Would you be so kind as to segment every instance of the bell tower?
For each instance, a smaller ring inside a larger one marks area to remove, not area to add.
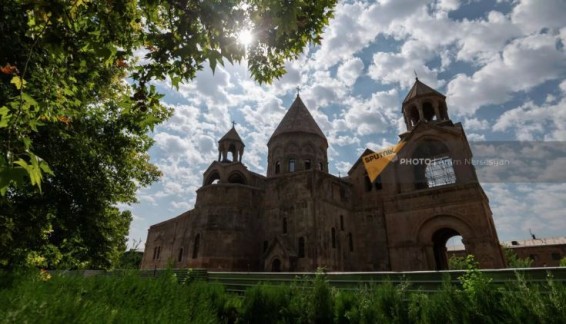
[[[408,131],[411,131],[419,122],[434,123],[449,120],[445,98],[447,97],[423,83],[416,77],[416,81],[405,98],[402,104],[402,110],[405,123]]]
[[[235,123],[233,123],[233,127],[219,140],[218,145],[219,156],[218,157],[218,161],[224,163],[237,162],[241,162],[245,146],[239,135],[235,129]],[[232,153],[232,160],[228,160],[228,153]]]
[[[465,253],[474,255],[482,268],[505,268],[505,261],[499,242],[487,196],[479,183],[473,162],[473,155],[461,122],[454,123],[450,120],[444,95],[421,82],[417,79],[402,103],[402,112],[408,131],[398,136],[406,143],[390,167],[391,191],[397,194],[392,203],[388,203],[384,206],[391,266],[391,270],[448,270],[448,257],[446,245],[449,239],[460,236],[465,249]]]

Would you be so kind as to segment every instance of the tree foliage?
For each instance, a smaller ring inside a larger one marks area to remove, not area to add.
[[[252,76],[259,82],[270,82],[284,73],[284,60],[296,58],[309,43],[319,43],[321,34],[331,15],[335,0],[310,1],[296,0],[131,0],[109,1],[73,0],[8,0],[0,2],[0,135],[0,262],[5,265],[22,262],[52,266],[60,264],[108,267],[124,243],[131,215],[116,208],[117,203],[135,203],[135,190],[158,179],[159,172],[149,161],[147,153],[152,141],[146,134],[172,113],[160,104],[160,96],[151,83],[156,80],[167,80],[174,86],[192,79],[207,62],[213,70],[220,64],[246,59]],[[237,41],[242,29],[251,29],[255,40],[247,49]]]

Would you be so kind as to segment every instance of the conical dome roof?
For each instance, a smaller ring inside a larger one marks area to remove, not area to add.
[[[427,85],[423,83],[417,78],[414,84],[405,98],[403,102],[403,105],[414,98],[426,95],[436,95],[445,98],[445,96],[439,92],[433,89]]]
[[[220,142],[225,140],[234,141],[238,141],[244,143],[235,129],[234,125],[219,141]]]
[[[295,100],[270,138],[269,142],[277,136],[287,133],[307,133],[317,135],[326,140],[326,138],[318,125],[299,96],[298,94]]]

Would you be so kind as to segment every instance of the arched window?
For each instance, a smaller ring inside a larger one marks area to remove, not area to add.
[[[311,168],[311,161],[310,159],[306,159],[304,162],[305,171],[306,170],[310,170]]]
[[[237,153],[236,146],[232,143],[231,143],[228,149],[228,152],[232,153],[231,154],[232,159],[227,161],[233,162],[236,162]]]
[[[158,260],[160,257],[160,246],[158,246],[154,248],[153,259],[154,260]]]
[[[295,172],[296,168],[295,161],[295,159],[289,159],[288,164],[288,171],[291,172]]]
[[[343,215],[340,215],[340,228],[343,232],[344,228],[344,220]]]
[[[426,121],[432,121],[437,119],[435,113],[435,111],[433,105],[429,102],[425,102],[422,107],[423,111],[423,116]]]
[[[336,248],[336,236],[335,229],[336,228],[332,227],[331,232],[331,238],[332,248]]]
[[[452,159],[446,155],[441,157],[433,158],[427,165],[425,171],[425,176],[427,180],[427,184],[429,188],[456,183],[456,178],[455,173],[453,167]]]
[[[216,184],[220,181],[220,177],[218,173],[218,172],[214,171],[210,176],[209,175],[205,183],[205,185]]]
[[[286,234],[287,232],[287,220],[285,216],[282,221],[282,226],[283,234]]]
[[[354,249],[353,244],[353,237],[351,231],[348,235],[349,251],[352,252],[353,252]]]
[[[280,172],[280,163],[278,160],[275,165],[275,174],[279,174]]]
[[[415,186],[416,189],[434,188],[434,187],[456,183],[456,175],[453,166],[452,158],[450,156],[450,152],[444,143],[434,140],[425,140],[419,144],[412,157],[412,159],[419,162],[414,166]]]
[[[229,183],[246,184],[246,180],[244,176],[240,173],[238,172],[234,172],[228,177],[228,181]]]
[[[179,249],[178,258],[178,262],[181,262],[183,258],[183,250],[185,249],[181,248]]]
[[[298,240],[298,257],[300,258],[304,258],[305,256],[305,241],[303,237],[300,237]]]
[[[197,234],[195,238],[193,249],[193,251],[192,258],[195,259],[198,257],[199,252],[200,238],[200,234]]]
[[[318,165],[319,170],[324,171],[324,167],[323,162],[319,162]]]
[[[418,123],[420,117],[419,114],[418,109],[416,106],[412,106],[409,111],[410,111],[410,113],[409,117],[411,125],[414,126]]]

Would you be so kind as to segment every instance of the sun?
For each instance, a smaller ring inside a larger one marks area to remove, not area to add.
[[[238,42],[247,47],[253,42],[254,38],[252,33],[251,30],[247,29],[244,29],[238,33]]]

